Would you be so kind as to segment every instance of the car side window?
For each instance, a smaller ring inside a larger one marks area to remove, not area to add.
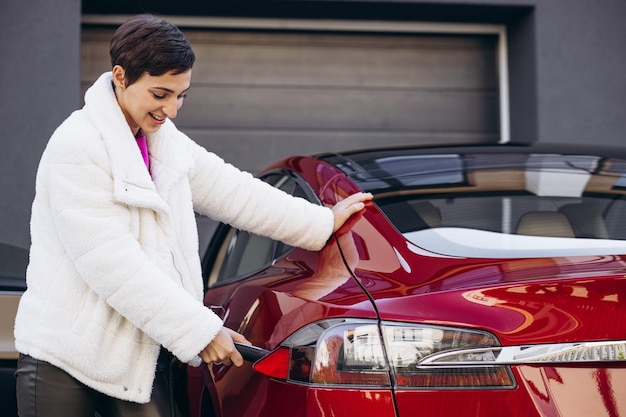
[[[14,291],[21,292],[26,289],[26,281],[25,276],[29,258],[28,249],[18,247],[0,242],[0,291]]]
[[[236,281],[273,264],[276,259],[290,251],[292,247],[281,242],[223,225],[221,227],[230,229],[225,233],[220,234],[223,238],[208,277],[208,287]],[[274,173],[261,178],[261,179],[293,196],[302,197],[310,201],[309,195],[293,176],[283,173]]]

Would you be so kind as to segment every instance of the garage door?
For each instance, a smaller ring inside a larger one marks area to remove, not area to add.
[[[184,30],[197,55],[190,93],[176,120],[178,126],[198,142],[241,168],[255,172],[272,161],[292,154],[320,152],[386,145],[452,143],[493,143],[499,140],[499,100],[496,35],[362,32],[336,31],[332,32],[293,30],[212,30],[192,28]],[[83,90],[102,72],[109,69],[108,42],[114,29],[87,25],[83,29]]]

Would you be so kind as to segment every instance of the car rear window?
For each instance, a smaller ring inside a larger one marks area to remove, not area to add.
[[[626,201],[623,196],[596,196],[574,197],[540,196],[530,193],[496,192],[471,194],[459,192],[428,198],[413,198],[407,197],[383,199],[377,203],[390,220],[407,239],[419,247],[438,253],[454,256],[489,257],[527,257],[593,255],[626,253],[626,224],[623,220],[626,215]]]
[[[626,160],[617,158],[617,153],[605,150],[598,156],[581,149],[570,154],[562,152],[564,147],[530,148],[513,146],[484,148],[476,147],[448,148],[448,152],[441,148],[399,148],[328,155],[323,158],[341,170],[361,188],[374,194],[376,203],[400,232],[418,247],[445,255],[469,257],[518,257],[626,254]]]

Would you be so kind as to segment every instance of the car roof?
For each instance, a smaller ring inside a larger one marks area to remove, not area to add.
[[[464,172],[506,169],[533,170],[561,170],[620,176],[626,172],[626,148],[560,144],[542,144],[528,145],[502,144],[504,145],[424,146],[414,146],[378,148],[319,154],[316,157],[340,169],[365,191],[380,192],[393,188],[401,188],[407,186],[425,186],[439,184],[446,181],[454,181],[453,172],[460,176]]]
[[[626,158],[626,147],[601,145],[554,143],[546,143],[524,144],[509,143],[507,144],[467,144],[459,145],[453,144],[431,145],[415,145],[380,147],[353,149],[343,151],[319,153],[317,157],[326,160],[331,160],[336,157],[358,160],[366,160],[381,157],[390,157],[409,154],[420,154],[425,155],[443,153],[458,153],[493,154],[516,153],[522,154],[535,153],[562,153],[584,155],[594,155],[608,157]]]

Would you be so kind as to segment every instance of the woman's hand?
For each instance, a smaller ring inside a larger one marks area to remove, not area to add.
[[[371,200],[373,197],[371,193],[358,192],[349,196],[332,207],[334,218],[334,225],[333,232],[335,232],[354,214],[362,210],[365,206],[365,202]]]
[[[236,342],[250,345],[251,343],[242,335],[226,327],[222,327],[213,340],[200,352],[200,356],[205,363],[210,364],[212,363],[228,365],[233,364],[238,367],[242,365],[244,361],[242,356],[237,350],[234,344]]]

